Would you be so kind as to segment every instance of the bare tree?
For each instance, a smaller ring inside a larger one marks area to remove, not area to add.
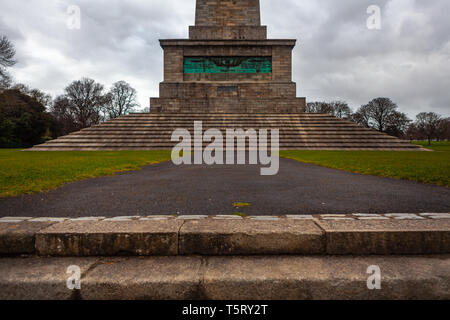
[[[371,127],[371,116],[369,110],[369,106],[367,105],[362,105],[351,117],[352,121],[362,126],[369,128]]]
[[[16,64],[16,60],[14,60],[14,55],[15,57],[16,52],[13,45],[6,36],[1,36],[0,39],[0,89],[5,89],[10,86],[12,82],[11,77],[5,68],[11,67]]]
[[[330,103],[324,102],[311,102],[307,104],[306,111],[308,113],[316,113],[329,114],[333,114],[334,110],[333,111],[333,107]]]
[[[440,132],[440,136],[442,140],[446,140],[449,141],[450,139],[450,118],[446,118],[441,121],[441,125],[439,130]]]
[[[341,118],[349,118],[353,112],[346,102],[342,101],[334,101],[332,102],[311,102],[307,104],[306,111],[308,113],[316,113],[329,114]]]
[[[4,90],[9,88],[11,86],[12,82],[11,76],[9,74],[6,70],[1,70],[1,67],[0,69],[0,92],[4,91]]]
[[[92,79],[84,78],[83,79],[72,82],[69,86],[65,88],[65,92],[64,96],[68,102],[70,111],[74,118],[77,125],[81,128],[89,127],[93,125],[98,124],[104,120],[102,111],[109,102],[109,95],[104,93],[104,86],[96,82]]]
[[[407,139],[411,141],[416,140],[421,140],[422,138],[420,135],[419,131],[415,123],[411,123],[408,127],[405,133],[405,135],[407,138]]]
[[[390,135],[398,137],[404,137],[406,134],[409,127],[409,125],[412,121],[409,119],[405,113],[397,112],[399,111],[395,111],[390,114],[390,115],[388,119],[386,127],[384,132]]]
[[[137,91],[133,88],[125,81],[121,81],[114,83],[108,94],[110,99],[108,103],[105,108],[105,114],[109,119],[113,119],[129,113],[134,111],[139,105],[137,101]]]
[[[82,128],[76,123],[75,115],[71,106],[70,100],[64,95],[61,95],[56,97],[50,109],[50,113],[56,120],[58,126],[58,130],[57,135],[59,136],[68,134],[72,132],[80,130]]]
[[[351,109],[346,102],[342,101],[335,101],[330,104],[332,108],[333,115],[339,118],[347,119],[351,117],[352,111]]]
[[[422,112],[417,115],[415,125],[419,133],[423,136],[428,140],[428,145],[431,145],[432,140],[438,137],[439,133],[439,128],[443,120],[441,116],[433,112]]]
[[[306,108],[305,112],[308,113],[318,113],[319,107],[321,103],[322,102],[310,102],[306,104]]]
[[[14,59],[16,52],[13,45],[8,39],[6,36],[1,36],[0,39],[0,65],[4,67],[9,67],[13,66],[16,62]]]
[[[368,109],[372,124],[372,127],[376,129],[381,132],[385,132],[388,126],[390,121],[393,114],[396,110],[398,108],[397,105],[388,98],[376,98],[368,103]]]
[[[351,117],[353,121],[368,128],[372,128],[379,131],[400,137],[405,135],[409,123],[411,122],[408,118],[406,114],[397,111],[398,106],[388,98],[375,98],[366,105],[361,106]]]

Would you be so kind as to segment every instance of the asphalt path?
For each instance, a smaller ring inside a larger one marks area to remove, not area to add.
[[[169,162],[144,167],[142,170],[71,183],[51,192],[8,198],[0,198],[0,216],[52,217],[123,216],[172,215],[214,215],[231,214],[239,212],[249,215],[324,214],[359,213],[405,213],[450,212],[450,188],[435,186],[400,180],[355,174],[297,162],[293,160],[280,159],[280,170],[277,176],[260,176],[260,166],[245,165],[235,166],[208,166],[204,165],[176,166]],[[249,207],[237,208],[232,205],[237,202],[250,203]]]

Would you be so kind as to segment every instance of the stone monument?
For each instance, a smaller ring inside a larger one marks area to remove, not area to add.
[[[160,98],[151,98],[150,113],[130,114],[71,134],[32,148],[37,151],[56,150],[137,150],[170,149],[177,143],[171,141],[171,135],[178,127],[193,131],[194,121],[202,121],[204,130],[215,128],[223,132],[227,129],[280,129],[280,149],[349,150],[420,150],[417,146],[371,129],[361,127],[350,121],[339,119],[327,114],[305,114],[305,98],[296,98],[296,85],[292,80],[292,52],[297,40],[279,40],[267,39],[267,28],[261,25],[260,0],[197,0],[195,24],[189,28],[189,39],[160,40],[164,53],[164,79],[160,86]]]
[[[189,27],[189,40],[161,40],[161,45],[164,50],[164,80],[160,85],[160,98],[151,99],[151,112],[187,113],[191,112],[236,113],[299,113],[305,111],[305,98],[296,98],[296,85],[292,80],[292,52],[297,40],[267,40],[267,27],[260,25],[260,0],[197,0],[195,26]]]

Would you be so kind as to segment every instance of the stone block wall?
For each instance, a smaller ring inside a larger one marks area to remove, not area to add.
[[[252,114],[256,113],[265,114],[275,114],[286,113],[288,114],[305,112],[306,102],[304,98],[264,98],[254,99],[250,98],[246,99],[237,97],[223,97],[219,98],[188,99],[170,98],[151,98],[151,113],[233,113]]]
[[[270,42],[264,41],[255,41],[245,44],[238,41],[234,42],[220,41],[201,41],[194,43],[175,40],[172,42],[167,40],[163,42],[164,54],[164,82],[234,82],[238,81],[247,82],[292,82],[292,51],[295,41],[274,41]],[[183,69],[184,57],[192,57],[194,56],[255,56],[272,56],[272,73],[240,74],[217,74],[213,73],[195,74],[184,74]]]
[[[164,53],[164,81],[183,81],[183,47],[178,47],[174,46],[165,48]]]
[[[188,39],[160,40],[164,53],[164,80],[160,85],[160,98],[151,98],[151,112],[170,113],[208,112],[229,113],[300,113],[305,111],[306,103],[304,98],[296,98],[296,85],[292,80],[292,52],[297,40],[267,40],[267,27],[261,26],[260,7],[259,0],[197,0],[196,19],[195,26],[190,26]],[[213,70],[209,73],[198,70],[184,73],[184,57],[272,57],[272,71],[267,66],[264,72],[255,72],[262,69],[249,69],[252,71],[238,73]]]
[[[195,26],[260,26],[261,22],[260,11],[260,5],[259,0],[197,0]]]
[[[190,26],[189,31],[189,38],[192,40],[215,40],[219,39],[230,40],[263,40],[267,39],[267,26],[240,26],[228,27],[206,26]]]
[[[291,81],[292,77],[292,48],[284,46],[273,46],[272,49],[272,58],[273,56],[272,65],[273,70],[272,79],[274,81]]]
[[[261,98],[296,98],[296,85],[294,82],[286,83],[244,83],[240,82],[220,83],[204,83],[200,82],[188,83],[174,83],[164,82],[160,84],[160,98],[177,98],[181,99],[198,98],[212,98],[229,97],[252,98],[256,99]]]

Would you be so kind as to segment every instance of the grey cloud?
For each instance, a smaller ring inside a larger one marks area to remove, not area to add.
[[[326,100],[345,99],[355,108],[378,96],[388,96],[398,103],[401,109],[412,117],[418,112],[431,110],[450,116],[450,76],[450,20],[448,16],[450,5],[449,0],[300,0],[262,0],[262,23],[269,26],[269,36],[276,38],[296,38],[300,40],[294,52],[294,80],[298,82],[298,94],[312,100]],[[158,38],[185,38],[188,34],[188,26],[194,23],[195,0],[38,0],[20,1],[0,0],[0,32],[8,35],[17,47],[19,63],[12,71],[16,80],[47,91],[53,95],[60,94],[68,83],[83,76],[91,77],[103,83],[108,87],[117,80],[126,80],[136,87],[142,107],[148,107],[148,97],[158,95],[158,84],[162,79],[162,50],[159,45]],[[366,29],[367,7],[374,4],[382,7],[382,30],[374,31]],[[66,28],[66,10],[69,5],[79,5],[82,13],[82,30],[70,30]]]

